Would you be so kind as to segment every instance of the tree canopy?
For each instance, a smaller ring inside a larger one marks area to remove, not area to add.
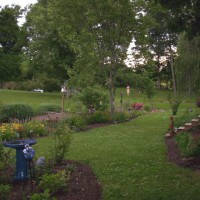
[[[22,51],[23,43],[24,42],[23,33],[20,29],[17,23],[17,19],[20,17],[21,11],[19,6],[14,6],[10,7],[6,6],[0,10],[0,83],[11,80],[17,79],[19,74],[20,74],[20,55]]]

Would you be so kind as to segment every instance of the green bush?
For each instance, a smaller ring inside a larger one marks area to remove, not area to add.
[[[172,97],[170,94],[168,97],[168,101],[170,104],[170,105],[172,112],[173,115],[176,115],[177,112],[182,100],[181,99],[180,97]]]
[[[23,124],[24,131],[27,135],[29,137],[41,136],[45,136],[47,134],[47,130],[44,123],[40,121],[34,120],[32,120],[28,122]]]
[[[86,124],[85,118],[84,120],[83,117],[78,115],[74,115],[72,116],[67,118],[63,120],[62,121],[62,122],[67,124],[70,128],[71,129],[83,130],[85,128]]]
[[[38,108],[36,112],[38,113],[36,114],[46,114],[48,112],[60,112],[61,110],[61,106],[54,104],[41,104]]]
[[[11,190],[11,186],[10,186],[6,184],[4,185],[5,184],[0,184],[0,199],[3,200],[7,200],[9,196],[9,194]]]
[[[113,118],[114,121],[123,122],[127,121],[128,117],[126,113],[122,112],[115,112]]]
[[[29,120],[32,116],[33,118],[34,113],[32,107],[28,106],[30,105],[22,104],[8,104],[10,105],[6,105],[2,106],[2,107],[0,111],[1,112],[0,115],[3,117],[0,120],[7,121],[18,120],[22,121]]]
[[[30,199],[31,200],[57,200],[54,198],[50,197],[49,190],[45,190],[44,193],[37,193],[31,196]]]
[[[41,178],[39,185],[43,190],[47,190],[51,193],[49,194],[53,194],[61,190],[66,190],[69,178],[69,174],[64,170],[60,171],[55,174],[44,174]]]
[[[56,164],[61,164],[64,159],[69,149],[71,141],[71,131],[67,125],[65,123],[61,122],[58,125],[56,130],[54,134],[54,143],[52,148],[51,146],[50,153],[51,151],[51,156],[53,156],[53,159]]]
[[[98,111],[95,112],[91,114],[88,114],[86,117],[85,115],[86,119],[87,124],[102,123],[109,122],[113,121],[112,120],[110,113],[106,112]]]
[[[103,111],[104,111],[108,108],[109,102],[109,100],[108,95],[102,92],[98,89],[94,88],[95,89],[89,88],[83,90],[81,96],[80,94],[80,99],[83,103],[88,109],[93,108],[96,110]]]
[[[189,132],[185,132],[180,134],[176,136],[175,135],[175,139],[177,143],[179,149],[182,156],[187,156],[185,157],[192,156],[198,156],[196,157],[200,156],[200,139],[195,138],[195,140]]]
[[[178,128],[179,126],[183,126],[185,123],[189,123],[192,119],[197,117],[198,115],[199,114],[195,111],[191,111],[187,110],[183,113],[184,114],[178,117],[175,117],[174,124],[174,126]]]

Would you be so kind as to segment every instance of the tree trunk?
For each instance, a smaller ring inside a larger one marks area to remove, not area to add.
[[[115,108],[114,104],[115,94],[115,89],[113,77],[112,71],[110,71],[110,75],[109,80],[110,78],[109,82],[109,86],[110,98],[110,111],[112,116],[113,116]]]
[[[174,71],[173,58],[172,50],[170,46],[170,52],[171,60],[171,64],[172,78],[173,82],[174,96],[178,95],[177,94],[176,83]]]

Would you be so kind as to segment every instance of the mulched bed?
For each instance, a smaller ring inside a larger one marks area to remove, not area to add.
[[[65,169],[67,165],[73,166],[75,170],[71,173],[69,182],[67,192],[62,192],[62,191],[54,195],[55,196],[57,200],[101,200],[102,198],[102,191],[101,186],[94,174],[91,167],[85,164],[80,163],[75,161],[68,161],[70,160],[66,161],[61,165],[55,168],[56,172],[58,170]],[[27,199],[30,195],[41,191],[37,186],[36,181],[32,181],[28,180],[30,181],[18,182],[13,182],[12,185],[12,190],[11,192],[8,200],[22,200],[24,195]]]
[[[173,163],[176,164],[181,167],[193,169],[191,170],[199,170],[200,168],[200,157],[181,157],[180,152],[176,143],[174,137],[167,137],[166,136],[165,141],[167,148],[167,152],[168,160]],[[194,139],[198,137],[200,137],[200,130],[196,130],[198,129],[194,130],[191,133]]]

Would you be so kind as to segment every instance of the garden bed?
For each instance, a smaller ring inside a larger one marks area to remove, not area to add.
[[[171,162],[176,164],[180,166],[180,167],[189,168],[193,170],[200,170],[200,157],[182,157],[179,149],[177,145],[174,137],[166,137],[165,140],[165,142],[167,146],[167,152],[168,160]],[[200,138],[200,130],[195,129],[195,130],[192,131],[191,134],[194,139],[196,138]]]
[[[66,192],[62,191],[60,191],[53,196],[58,200],[99,200],[102,198],[101,191],[102,191],[101,186],[94,174],[91,167],[85,164],[73,161],[65,161],[63,164],[54,168],[56,171],[64,169],[69,165],[73,166],[74,170],[71,174],[70,177],[67,190]],[[8,200],[20,200],[24,198],[22,197],[26,197],[28,200],[30,196],[35,193],[42,192],[36,183],[36,181],[32,181],[28,180],[30,181],[18,182],[11,182],[12,189],[10,194]],[[10,170],[8,175],[11,177],[13,172]]]

